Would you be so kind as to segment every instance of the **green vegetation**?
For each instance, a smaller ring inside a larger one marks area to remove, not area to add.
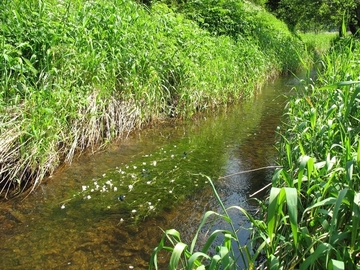
[[[306,45],[308,50],[310,51],[314,51],[316,53],[320,56],[324,54],[329,48],[333,43],[336,38],[338,37],[338,33],[330,32],[315,33],[311,32],[308,32],[304,33],[297,33]]]
[[[170,261],[170,269],[174,269],[182,263],[184,269],[196,269],[191,265],[196,265],[200,269],[237,269],[236,261],[241,259],[247,269],[346,269],[359,269],[360,265],[360,184],[360,153],[359,122],[360,117],[359,98],[360,88],[359,41],[347,37],[341,39],[322,56],[322,69],[318,71],[318,78],[314,84],[305,84],[297,88],[297,94],[291,98],[285,109],[285,123],[280,129],[280,138],[277,146],[280,154],[279,165],[283,166],[275,172],[268,198],[260,203],[261,213],[256,218],[252,217],[243,209],[233,206],[249,218],[253,226],[252,248],[240,245],[236,234],[240,232],[235,228],[227,214],[230,209],[223,209],[223,213],[216,214],[231,224],[233,230],[210,233],[209,240],[200,252],[182,243],[175,231],[168,230],[159,245],[154,251],[152,262],[156,265],[156,254],[161,249],[171,250],[172,254]],[[210,257],[207,249],[212,243],[214,234],[224,234],[224,242],[216,248],[217,253]],[[243,254],[241,258],[234,257],[233,249],[238,249]],[[167,236],[174,247],[163,244]],[[209,214],[204,215],[204,221]]]
[[[357,35],[360,28],[360,0],[334,0],[330,1],[324,0],[312,1],[314,0],[267,0],[266,5],[267,9],[279,18],[288,24],[289,28],[293,30],[314,31],[318,32],[321,31],[340,30],[340,33],[345,34],[346,31],[342,31],[341,23],[345,23],[346,29],[352,32],[352,34]]]
[[[275,174],[267,212],[267,224],[258,232],[270,240],[264,248],[270,263],[276,263],[284,269],[332,269],[358,269],[359,263],[359,183],[360,148],[358,123],[360,118],[358,100],[360,67],[357,61],[360,51],[355,46],[358,42],[344,40],[324,55],[324,69],[319,75],[316,85],[308,85],[302,89],[298,89],[299,95],[291,100],[286,109],[287,118],[279,145],[281,156],[280,162],[284,167]],[[283,191],[291,191],[293,198],[288,197]]]
[[[153,3],[151,7],[146,7],[129,0],[71,1],[33,0],[26,1],[1,1],[0,55],[0,195],[6,197],[39,185],[44,177],[51,174],[62,162],[71,162],[75,155],[86,149],[94,151],[114,138],[124,135],[150,121],[168,117],[189,117],[196,111],[231,103],[250,95],[254,89],[271,77],[298,67],[298,53],[302,54],[302,43],[288,32],[286,26],[265,11],[248,3],[225,5],[223,1],[205,1],[194,18],[196,22],[189,20],[191,14],[175,12],[163,3]],[[214,9],[212,24],[220,18],[229,18],[229,22],[220,25],[224,29],[233,24],[246,25],[245,29],[233,29],[229,32],[215,34],[198,20],[211,4]],[[187,1],[189,6],[180,6],[185,10],[191,10],[196,1]]]

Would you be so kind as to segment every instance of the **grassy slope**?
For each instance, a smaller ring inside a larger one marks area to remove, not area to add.
[[[175,13],[162,4],[156,4],[149,10],[129,0],[69,1],[16,1],[1,1],[0,61],[0,194],[5,197],[11,189],[19,192],[29,186],[37,186],[45,176],[50,174],[63,162],[71,162],[75,154],[84,149],[96,150],[99,146],[151,120],[173,116],[190,117],[195,111],[233,102],[249,95],[268,78],[297,65],[297,51],[301,51],[302,44],[288,32],[286,26],[267,13],[248,4],[242,6],[242,22],[249,26],[246,33],[239,33],[236,40],[228,35],[214,36],[180,14]]]

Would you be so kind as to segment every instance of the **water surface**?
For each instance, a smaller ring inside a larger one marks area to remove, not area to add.
[[[214,180],[218,193],[226,206],[238,205],[252,212],[256,210],[256,203],[248,196],[266,185],[270,180],[274,169],[266,169],[247,173],[236,174],[240,172],[276,164],[276,152],[274,146],[276,131],[286,100],[285,94],[291,90],[290,78],[282,78],[269,83],[251,99],[232,106],[224,111],[200,114],[192,120],[186,122],[176,121],[144,129],[94,155],[83,156],[71,165],[63,168],[23,201],[16,199],[3,203],[0,207],[0,269],[147,269],[151,252],[158,243],[162,235],[162,229],[176,228],[181,233],[183,241],[190,242],[202,216],[208,210],[221,211],[204,174]],[[247,220],[239,213],[232,213],[234,224],[243,228],[239,235],[244,245],[249,237]],[[206,227],[199,238],[199,246],[206,240]],[[215,227],[222,226],[219,221],[214,223]],[[265,196],[263,191],[257,196]]]

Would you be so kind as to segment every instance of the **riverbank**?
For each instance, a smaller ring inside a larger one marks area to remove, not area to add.
[[[285,110],[286,120],[280,131],[281,137],[278,147],[281,156],[280,163],[283,168],[278,170],[274,176],[267,209],[263,209],[267,219],[263,226],[255,226],[257,230],[256,236],[263,244],[262,248],[266,255],[268,265],[276,265],[284,269],[346,269],[359,269],[360,244],[359,240],[360,186],[359,170],[360,160],[359,123],[360,116],[359,97],[360,88],[359,41],[348,37],[337,41],[322,57],[322,68],[316,81],[297,88],[297,95],[290,100]]]
[[[202,24],[198,19],[204,15],[205,6],[189,20],[186,11],[191,12],[191,3],[180,13],[175,12],[163,4],[155,3],[149,8],[128,0],[101,1],[54,2],[50,1],[13,1],[1,4],[1,21],[6,22],[0,34],[0,49],[3,53],[0,65],[0,110],[1,114],[0,137],[0,196],[7,198],[38,186],[45,177],[50,175],[63,163],[69,163],[84,150],[96,151],[114,139],[119,138],[149,122],[172,117],[189,117],[197,111],[228,104],[251,95],[252,91],[277,74],[298,68],[298,55],[305,55],[302,42],[293,36],[285,25],[263,10],[249,3],[236,4],[236,9],[220,6],[221,14],[211,13],[210,21],[217,23],[217,17],[226,12],[230,21],[221,25],[225,32],[218,33]]]
[[[270,189],[266,199],[257,200],[260,204],[260,213],[255,216],[250,214],[241,204],[226,208],[213,185],[214,192],[222,209],[218,214],[208,210],[199,227],[198,233],[211,216],[218,216],[228,223],[219,230],[210,231],[207,241],[199,252],[193,249],[193,244],[187,245],[182,242],[177,230],[167,230],[161,242],[154,250],[150,265],[150,269],[155,265],[157,253],[164,248],[163,241],[167,238],[173,242],[174,248],[167,248],[171,254],[170,265],[176,265],[180,262],[188,266],[210,264],[209,269],[217,269],[220,264],[223,268],[238,269],[239,263],[245,264],[244,269],[358,269],[360,254],[360,217],[360,184],[359,174],[360,158],[359,125],[360,114],[359,99],[360,88],[359,41],[348,36],[332,42],[332,47],[322,55],[316,80],[305,80],[295,88],[286,107],[282,125],[278,128],[279,138],[277,145],[279,153],[278,167],[273,176],[272,181],[262,189]],[[253,236],[250,242],[241,245],[240,236],[243,229],[229,215],[235,211],[240,216],[248,217],[252,224],[251,232]],[[209,250],[217,237],[223,240],[217,244],[217,253],[209,257]],[[194,234],[193,243],[197,241],[198,234]],[[240,250],[240,255],[236,255],[236,250]]]

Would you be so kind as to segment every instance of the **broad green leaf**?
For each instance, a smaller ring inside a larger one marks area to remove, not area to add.
[[[360,216],[360,193],[358,192],[356,192],[354,196],[353,206],[352,211],[352,219],[351,238],[351,249],[353,250],[358,247],[356,245],[355,247],[356,241],[358,241],[359,234]]]
[[[220,255],[217,254],[213,256],[210,262],[209,268],[208,268],[209,270],[218,269],[219,261],[220,263],[221,259]]]
[[[196,253],[192,254],[188,260],[188,267],[189,269],[193,269],[194,266],[197,266],[196,270],[197,269],[201,269],[200,267],[204,265],[201,265],[201,260],[205,258],[205,259],[210,260],[211,258],[210,256],[202,252],[194,252]]]
[[[299,192],[301,189],[303,177],[304,171],[307,164],[310,158],[309,156],[301,156],[300,159],[300,163],[298,171],[298,184],[297,188]],[[308,179],[310,179],[309,176]]]
[[[345,266],[343,261],[339,261],[337,260],[331,259],[329,263],[329,265],[328,270],[345,270]]]
[[[309,269],[310,265],[314,265],[319,258],[324,256],[324,255],[331,247],[329,244],[325,243],[319,243],[319,244],[316,249],[311,255],[306,258],[304,262],[300,264],[300,270],[305,270]]]
[[[184,251],[186,250],[187,246],[185,243],[180,242],[175,245],[175,246],[170,259],[169,268],[171,270],[176,270],[179,264],[179,262]]]
[[[202,249],[203,254],[204,253],[207,253],[209,249],[212,245],[216,238],[220,235],[231,234],[231,232],[227,230],[215,230],[215,231],[211,233]]]
[[[340,209],[340,207],[343,202],[343,200],[348,190],[347,187],[339,192],[339,194],[336,200],[335,206],[333,210],[331,222],[330,232],[329,230],[330,237],[329,241],[331,244],[335,241],[337,234],[336,234],[338,226],[338,219],[339,221],[338,213]]]
[[[339,82],[337,85],[338,87],[351,85],[358,84],[360,83],[360,81],[341,81],[343,82]]]
[[[297,197],[297,190],[294,188],[285,188],[287,205],[289,214],[291,227],[293,235],[294,243],[295,247],[297,246],[298,240],[298,233],[297,228],[298,224],[297,219],[298,212],[297,205],[298,200]]]
[[[197,230],[195,235],[192,241],[190,248],[190,253],[192,253],[196,244],[196,242],[198,238],[198,236],[203,226],[209,217],[213,215],[223,217],[223,216],[213,211],[207,211],[204,215]],[[207,252],[207,248],[205,251],[205,245],[202,251],[206,253]],[[211,243],[210,244],[211,246]]]
[[[270,270],[279,270],[283,268],[281,267],[280,266],[279,259],[273,255],[271,255],[270,258]]]
[[[331,205],[335,203],[337,199],[333,197],[328,197],[330,198],[327,198],[319,202],[314,204],[311,206],[310,206],[304,210],[303,216],[303,218],[305,214],[306,215],[308,211],[314,208],[315,208],[327,205]]]
[[[268,210],[267,220],[268,226],[268,235],[270,239],[270,241],[271,243],[275,234],[275,230],[277,219],[278,214],[277,211],[277,198],[280,192],[280,189],[275,187],[272,187],[270,191],[269,203]]]

